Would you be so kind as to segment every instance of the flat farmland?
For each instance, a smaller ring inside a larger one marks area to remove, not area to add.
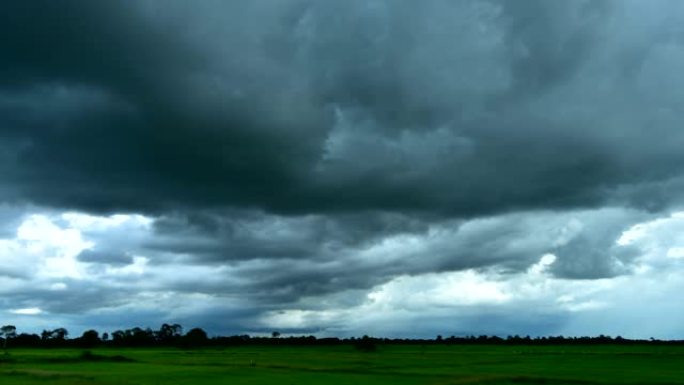
[[[379,345],[376,352],[360,352],[349,346],[320,347],[293,347],[281,346],[218,348],[191,350],[169,349],[95,349],[87,351],[72,349],[15,349],[0,357],[0,385],[58,384],[148,385],[203,384],[394,384],[492,384],[684,384],[684,346],[455,346],[433,345],[419,346]]]

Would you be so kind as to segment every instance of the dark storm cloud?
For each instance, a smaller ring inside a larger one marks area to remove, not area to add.
[[[245,260],[262,258],[267,259],[289,258],[306,260],[312,258],[323,260],[335,259],[336,255],[350,248],[359,248],[377,243],[385,237],[403,234],[424,233],[429,229],[429,219],[392,213],[370,212],[333,215],[285,216],[270,215],[260,212],[234,210],[219,212],[197,212],[190,214],[178,214],[161,217],[153,223],[154,236],[142,245],[148,249],[192,256],[193,260],[200,262],[220,262]]]
[[[32,1],[2,5],[3,56],[0,71],[0,130],[4,200],[97,211],[153,212],[204,207],[256,207],[269,211],[297,213],[368,210],[419,211],[461,216],[529,208],[595,206],[611,199],[618,188],[680,176],[682,135],[661,111],[669,99],[644,100],[641,92],[646,83],[615,75],[614,68],[635,66],[652,81],[669,75],[648,72],[658,50],[629,46],[616,22],[624,7],[638,13],[640,5],[608,2],[574,2],[570,3],[473,1],[467,2],[312,2],[308,1],[235,3],[139,2],[93,3]],[[664,42],[680,49],[681,43],[668,36],[652,35],[651,46]],[[607,99],[601,106],[584,102],[594,96]],[[646,205],[635,197],[631,204]]]
[[[3,50],[7,56],[3,60],[2,125],[9,147],[3,174],[8,183],[16,186],[18,197],[11,195],[5,199],[23,199],[60,207],[75,207],[96,210],[146,210],[163,208],[170,204],[187,205],[240,204],[249,198],[259,201],[275,195],[272,188],[289,181],[294,166],[310,152],[306,147],[313,135],[299,136],[291,134],[317,125],[318,112],[284,111],[282,116],[258,109],[269,103],[267,94],[263,100],[224,100],[224,94],[206,104],[200,99],[209,97],[214,91],[201,84],[203,77],[214,75],[198,71],[207,54],[188,47],[178,35],[162,33],[162,27],[144,23],[131,2],[127,6],[66,3],[32,2],[18,5],[3,5]],[[301,113],[303,117],[295,122],[287,115]]]

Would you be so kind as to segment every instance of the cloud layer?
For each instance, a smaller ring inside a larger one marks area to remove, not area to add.
[[[37,328],[46,313],[78,328],[90,322],[107,327],[121,326],[120,314],[136,314],[140,321],[185,320],[219,331],[283,329],[335,334],[377,329],[391,321],[399,326],[385,332],[431,334],[458,318],[452,332],[592,333],[602,311],[628,312],[627,292],[638,286],[672,294],[682,283],[664,279],[680,269],[677,228],[684,184],[683,84],[678,74],[684,63],[683,5],[676,1],[577,1],[563,4],[540,1],[313,1],[193,2],[174,0],[101,3],[34,1],[0,5],[0,245],[3,302],[8,317],[26,317]],[[669,311],[665,298],[653,295],[654,315]],[[681,327],[662,325],[662,335],[682,334]],[[635,327],[624,324],[623,332],[642,335]],[[665,237],[649,230],[662,225]]]
[[[6,200],[98,211],[138,211],[156,213],[175,208],[246,206],[287,213],[371,210],[418,211],[444,215],[471,216],[525,208],[563,208],[614,203],[656,209],[679,196],[638,193],[680,179],[682,134],[676,127],[682,97],[673,75],[684,59],[677,19],[639,3],[577,2],[570,4],[429,1],[422,4],[354,1],[344,3],[292,1],[233,5],[219,3],[155,2],[80,5],[31,2],[3,6],[4,53],[0,99]],[[638,37],[621,23],[637,17]]]

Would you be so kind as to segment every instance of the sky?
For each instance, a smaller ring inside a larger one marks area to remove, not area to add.
[[[171,322],[207,330],[212,335],[282,333],[286,335],[412,337],[479,335],[620,335],[624,337],[684,339],[684,98],[684,2],[673,0],[508,1],[504,0],[261,0],[251,1],[129,0],[102,2],[26,0],[0,3],[0,324],[15,324],[21,333],[66,327],[73,337],[90,328],[106,331]]]

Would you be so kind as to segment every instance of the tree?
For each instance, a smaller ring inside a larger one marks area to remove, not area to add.
[[[16,327],[12,325],[5,325],[0,328],[0,336],[2,336],[4,341],[3,342],[3,349],[5,350],[7,349],[8,339],[16,337]]]
[[[52,330],[44,330],[41,334],[41,340],[48,346],[58,346],[63,345],[68,335],[67,329],[63,328],[59,328]]]
[[[376,351],[377,348],[375,343],[375,339],[370,337],[366,335],[365,335],[360,339],[356,340],[355,345],[356,349],[361,351],[364,352],[372,352]]]
[[[87,348],[96,346],[100,342],[99,333],[95,330],[88,330],[83,333],[79,340],[79,344],[83,347]]]
[[[63,328],[58,328],[54,330],[51,333],[50,339],[58,340],[61,341],[65,340],[69,333],[68,333],[67,329]]]
[[[121,330],[117,330],[113,332],[112,331],[111,336],[112,342],[116,344],[123,344],[124,341],[126,336],[125,332]]]
[[[125,341],[127,345],[132,346],[141,346],[150,345],[154,343],[155,339],[155,332],[149,328],[143,329],[139,327],[134,327],[133,329],[129,329],[125,331]]]
[[[272,338],[279,338],[281,334],[281,333],[277,331],[273,331],[272,334]]]
[[[208,341],[207,333],[203,329],[199,328],[194,328],[189,331],[182,338],[182,345],[186,347],[196,347],[206,345]]]
[[[158,340],[165,343],[171,343],[175,341],[181,337],[183,329],[181,325],[177,324],[168,324],[164,323],[161,327],[160,330],[155,333]]]
[[[36,334],[21,333],[16,336],[13,340],[13,344],[16,346],[29,347],[39,347],[41,341],[40,337]]]

